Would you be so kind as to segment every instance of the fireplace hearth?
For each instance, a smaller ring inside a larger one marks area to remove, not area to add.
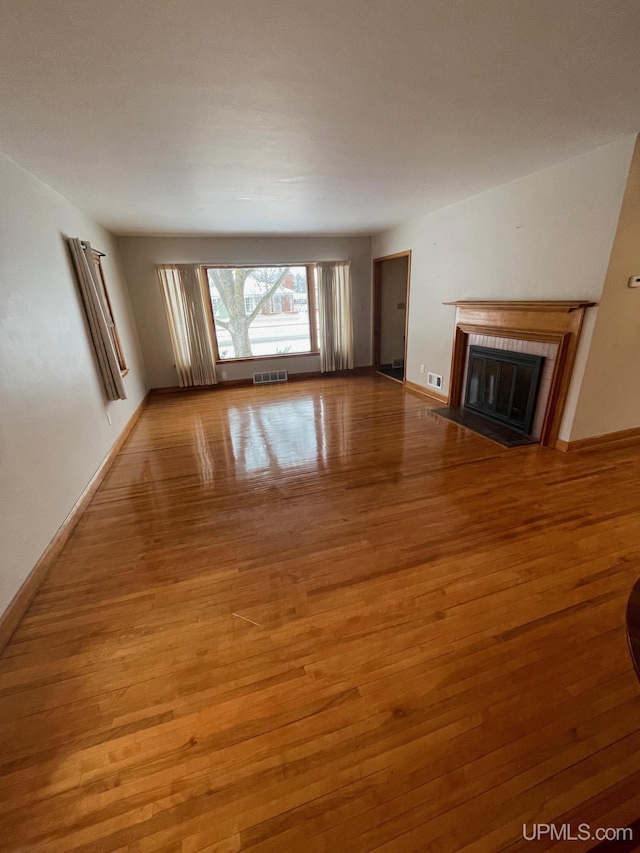
[[[464,408],[514,429],[528,436],[531,432],[544,357],[506,350],[479,346],[469,346],[467,378]]]

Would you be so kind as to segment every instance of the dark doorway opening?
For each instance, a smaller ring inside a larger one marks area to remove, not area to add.
[[[387,364],[388,365],[381,365],[379,368],[379,372],[389,377],[397,380],[401,382],[404,380],[404,363],[400,364],[402,365],[395,366]]]
[[[386,376],[401,382],[405,380],[406,346],[406,335],[409,297],[411,252],[407,251],[392,255],[374,259],[374,306],[373,339],[373,364],[375,369]]]

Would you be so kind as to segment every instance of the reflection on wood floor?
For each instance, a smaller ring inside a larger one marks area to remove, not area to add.
[[[631,447],[565,455],[537,446],[506,450],[433,414],[427,402],[383,378],[365,377],[154,396],[0,660],[0,850],[46,853],[197,853],[275,853],[541,850],[552,842],[524,843],[521,825],[545,822],[621,827],[640,815],[640,688],[625,644],[625,600],[640,572],[640,449]],[[592,844],[573,842],[576,853]]]

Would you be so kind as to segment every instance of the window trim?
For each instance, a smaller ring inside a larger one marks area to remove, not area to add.
[[[96,250],[92,250],[92,254],[98,271],[107,307],[109,311],[112,324],[112,336],[121,375],[123,378],[129,373],[116,323],[114,314],[109,295],[104,272],[101,260],[104,255]]]
[[[287,263],[222,264],[209,263],[201,265],[202,273],[207,284],[208,302],[213,324],[214,344],[214,356],[217,365],[262,361],[266,359],[299,358],[319,355],[319,347],[316,318],[317,309],[315,287],[315,263],[300,263],[291,262]],[[219,352],[214,312],[209,284],[208,269],[249,269],[283,267],[306,267],[307,275],[307,295],[309,307],[309,313],[310,350],[294,353],[279,353],[256,356],[220,359]]]

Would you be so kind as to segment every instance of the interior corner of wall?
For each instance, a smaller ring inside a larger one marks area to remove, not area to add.
[[[598,312],[598,307],[594,306],[586,311],[581,334],[562,420],[559,432],[559,438],[565,441],[575,440],[576,417],[581,401],[581,393]]]

